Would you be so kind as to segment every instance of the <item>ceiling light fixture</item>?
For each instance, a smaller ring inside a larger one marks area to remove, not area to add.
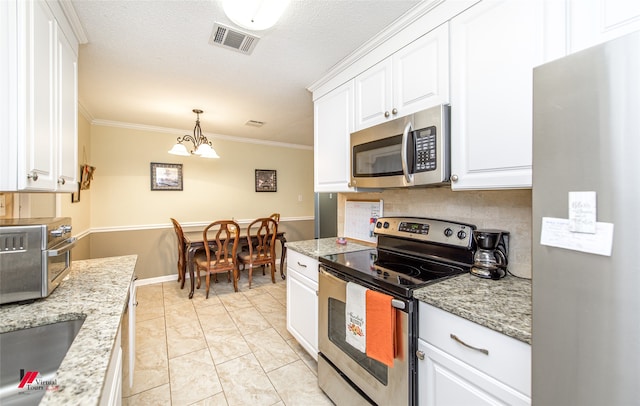
[[[212,143],[203,135],[200,125],[199,115],[203,113],[203,111],[198,109],[193,109],[192,111],[197,114],[196,123],[193,132],[193,136],[188,134],[182,137],[177,137],[177,142],[169,152],[171,154],[185,156],[197,155],[206,158],[220,158],[216,152],[212,147]],[[184,141],[192,141],[194,149],[189,152],[183,142]]]
[[[234,23],[246,29],[258,31],[267,29],[273,26],[281,16],[289,3],[289,0],[224,0],[223,5],[225,13]]]

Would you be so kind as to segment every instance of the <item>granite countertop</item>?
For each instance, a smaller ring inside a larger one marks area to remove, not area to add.
[[[4,332],[87,317],[58,369],[55,379],[59,387],[57,391],[47,391],[40,405],[80,404],[85,405],[95,405],[99,404],[112,351],[115,345],[120,345],[114,341],[126,306],[126,302],[137,259],[136,255],[76,261],[72,262],[71,271],[49,297],[25,304],[10,304],[0,306],[0,332]]]
[[[347,252],[366,250],[375,248],[375,246],[370,246],[348,239],[346,244],[338,244],[335,237],[289,242],[285,243],[287,248],[313,258],[317,259],[322,256]]]
[[[532,315],[531,294],[531,281],[509,275],[499,280],[494,280],[479,278],[470,274],[464,274],[414,291],[414,297],[422,301],[481,325],[489,328],[526,343],[531,344],[531,319]]]

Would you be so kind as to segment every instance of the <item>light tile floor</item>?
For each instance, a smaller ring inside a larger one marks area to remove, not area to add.
[[[219,283],[212,282],[209,298],[205,299],[204,276],[201,288],[196,290],[192,300],[188,300],[188,288],[181,290],[177,282],[140,286],[137,291],[136,332],[136,356],[133,388],[123,383],[123,405],[333,405],[317,385],[317,364],[286,330],[286,283],[276,273],[276,283],[272,284],[268,272],[266,277],[255,271],[251,290],[244,271],[239,283],[240,292],[235,292],[225,276],[218,275]]]

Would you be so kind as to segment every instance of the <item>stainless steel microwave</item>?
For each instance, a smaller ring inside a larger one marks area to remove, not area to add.
[[[449,105],[440,105],[419,112],[352,133],[350,142],[351,154],[350,166],[351,170],[351,187],[364,188],[387,188],[421,186],[434,186],[448,183],[450,176],[450,109]]]

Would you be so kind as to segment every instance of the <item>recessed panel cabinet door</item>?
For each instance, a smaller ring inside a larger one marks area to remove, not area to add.
[[[532,142],[532,68],[564,54],[564,32],[563,18],[552,18],[560,2],[529,0],[516,1],[506,0],[485,0],[475,5],[451,20],[451,113],[452,189],[482,189],[531,188]]]
[[[18,103],[25,103],[24,117],[19,117],[18,121],[24,125],[24,135],[19,142],[19,153],[24,159],[18,159],[18,189],[35,190],[52,190],[56,188],[55,169],[56,130],[55,125],[55,89],[56,21],[46,2],[25,2],[19,5],[19,12],[26,13],[26,18],[17,20],[25,23],[24,31],[20,29],[23,53],[26,64],[23,68],[24,76],[18,85],[27,91],[19,91],[18,95],[24,95],[24,101],[19,98]]]
[[[78,170],[77,127],[77,56],[74,49],[61,31],[58,30],[58,63],[59,89],[58,95],[59,99],[58,105],[58,152],[57,191],[64,191],[75,192],[77,188]]]
[[[350,136],[353,126],[353,81],[349,81],[318,99],[314,102],[314,192],[341,192],[354,191],[350,186]]]
[[[448,23],[444,23],[394,54],[393,59],[393,106],[399,111],[399,115],[403,116],[440,104],[449,103],[449,28]]]
[[[531,404],[531,399],[521,393],[489,376],[423,340],[418,339],[418,352],[422,359],[418,359],[418,405],[426,406],[472,405],[476,406],[503,405],[519,405],[523,406]]]
[[[287,279],[287,329],[296,339],[305,350],[316,360],[318,355],[318,300],[317,293],[318,285],[307,278],[301,275],[291,268],[288,268]]]
[[[616,38],[635,31],[640,30],[640,1],[636,0],[570,0],[568,9],[569,33],[569,52],[575,52]]]

